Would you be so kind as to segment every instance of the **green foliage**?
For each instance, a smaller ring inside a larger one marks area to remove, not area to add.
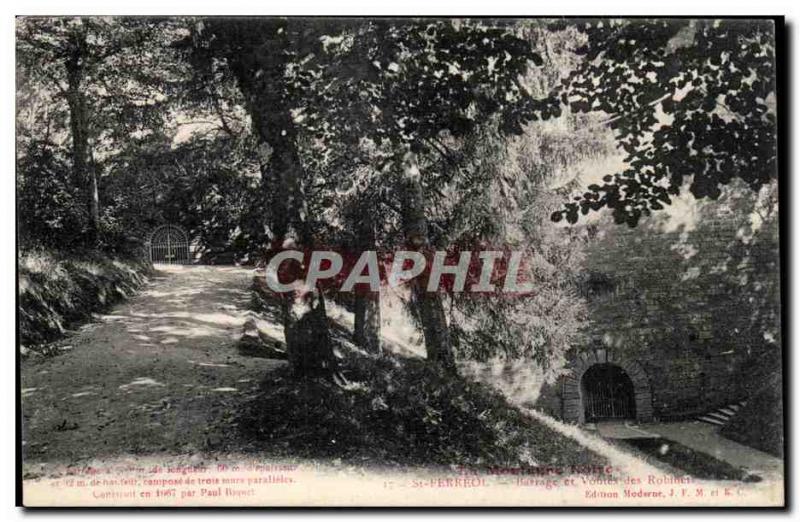
[[[584,57],[581,67],[564,79],[561,100],[575,112],[598,111],[608,116],[607,124],[613,129],[620,148],[626,153],[624,171],[605,177],[601,185],[590,185],[584,195],[577,195],[563,209],[552,214],[553,220],[565,219],[574,224],[582,214],[605,207],[611,209],[615,222],[635,226],[641,217],[670,204],[688,178],[690,191],[696,198],[718,199],[722,187],[738,177],[755,191],[777,176],[777,150],[775,100],[775,29],[772,22],[728,20],[604,20],[587,22],[579,27],[587,36],[587,44],[577,51]]]
[[[141,137],[163,132],[178,98],[175,88],[180,85],[183,63],[177,59],[169,44],[177,28],[173,22],[143,18],[68,17],[26,17],[17,20],[17,48],[19,116],[17,120],[19,184],[27,204],[20,207],[22,244],[77,248],[90,247],[131,254],[141,246],[140,227],[131,228],[120,225],[122,208],[113,208],[113,201],[122,196],[108,189],[106,182],[122,150]],[[100,198],[94,196],[95,180]]]
[[[235,251],[239,259],[252,261],[290,224],[310,242],[362,249],[366,230],[374,232],[367,245],[388,249],[403,243],[404,196],[411,176],[420,184],[429,239],[433,247],[503,244],[525,249],[535,268],[536,295],[514,301],[451,299],[451,327],[462,354],[483,358],[497,352],[530,357],[543,365],[559,362],[585,315],[574,285],[582,264],[583,233],[552,224],[548,218],[576,222],[579,216],[608,206],[616,222],[638,223],[641,217],[670,204],[688,178],[693,196],[719,198],[720,187],[738,178],[756,190],[775,175],[774,30],[767,24],[734,21],[653,20],[562,22],[495,20],[206,19],[186,20],[42,18],[22,21],[18,28],[22,116],[19,120],[20,233],[23,243],[65,246],[85,242],[87,219],[84,182],[71,175],[68,83],[66,62],[81,41],[91,166],[100,175],[101,247],[114,252],[133,252],[154,226],[166,222],[182,224],[207,252]],[[562,204],[579,182],[563,179],[582,162],[610,154],[609,134],[626,155],[624,169]],[[403,169],[410,157],[417,169]]]
[[[81,194],[70,181],[70,166],[62,150],[37,143],[29,143],[17,165],[19,226],[18,230],[20,243],[23,248],[38,245],[59,249],[68,249],[83,242],[87,226],[85,207]]]
[[[297,86],[320,79],[332,87],[314,93],[313,102],[321,107],[351,109],[327,112],[325,122],[313,127],[322,137],[342,128],[351,134],[353,143],[365,135],[378,144],[407,145],[416,153],[432,148],[430,141],[445,132],[457,138],[466,136],[482,125],[491,115],[500,114],[503,128],[508,132],[521,133],[521,102],[530,100],[521,79],[531,66],[542,65],[542,59],[520,35],[514,25],[478,20],[376,21],[356,25],[338,35],[328,37],[326,51],[331,60],[330,64],[298,69]],[[541,117],[550,117],[547,107],[543,107]]]
[[[158,19],[74,18],[23,19],[18,26],[18,63],[21,76],[21,116],[18,120],[21,243],[59,248],[79,248],[89,245],[120,255],[138,254],[151,229],[165,222],[180,223],[199,243],[202,250],[235,250],[243,259],[260,247],[263,237],[263,206],[260,195],[253,190],[254,156],[253,142],[241,120],[241,101],[225,78],[207,77],[202,86],[197,84],[173,44],[182,34],[182,21]],[[97,239],[90,237],[86,180],[75,174],[72,117],[76,117],[71,99],[68,61],[74,53],[81,53],[81,87],[90,165],[99,178],[100,226]]]
[[[526,124],[519,136],[508,136],[489,122],[466,139],[439,142],[446,152],[432,156],[428,169],[438,174],[437,185],[429,193],[433,243],[439,246],[461,245],[465,248],[475,247],[510,246],[525,253],[534,288],[529,296],[476,296],[467,294],[451,296],[450,323],[453,337],[462,356],[481,360],[498,355],[510,358],[524,358],[545,369],[549,378],[561,368],[565,354],[577,341],[586,317],[585,303],[576,291],[576,281],[582,269],[583,251],[587,239],[584,231],[567,229],[552,223],[548,216],[561,205],[564,197],[578,183],[569,176],[579,164],[604,157],[613,149],[613,142],[604,130],[591,127],[596,116],[565,113],[558,117]],[[567,42],[575,42],[575,35],[569,31],[555,34],[536,24],[519,33],[528,37],[535,48],[549,49],[539,68],[531,68],[522,81],[532,96],[546,95],[558,84],[559,72],[573,67],[577,56]]]
[[[523,357],[548,370],[558,370],[564,361],[564,355],[578,339],[580,329],[586,318],[584,301],[576,290],[576,282],[583,267],[583,252],[587,239],[584,230],[560,228],[548,219],[549,213],[559,206],[569,185],[555,190],[550,186],[578,162],[601,153],[610,146],[602,136],[581,131],[575,119],[557,125],[541,122],[528,125],[524,134],[511,140],[493,140],[486,136],[477,138],[477,149],[470,155],[475,158],[468,176],[448,189],[437,210],[443,213],[442,228],[454,235],[445,239],[458,244],[509,245],[524,252],[534,292],[526,296],[476,296],[467,294],[452,296],[454,308],[449,321],[460,352],[465,356],[483,359],[499,354],[513,358]]]
[[[108,217],[107,234],[113,231],[130,236],[146,238],[152,229],[162,223],[175,223],[183,227],[197,244],[201,255],[217,252],[233,252],[240,261],[252,260],[255,252],[263,248],[265,211],[262,193],[259,189],[260,172],[253,156],[252,140],[248,135],[232,137],[225,133],[213,132],[209,134],[192,135],[178,144],[171,136],[153,134],[130,142],[121,150],[110,167],[104,191]]]
[[[418,155],[434,157],[449,153],[447,144],[469,137],[488,125],[503,134],[520,134],[524,123],[531,119],[546,119],[560,115],[560,109],[549,100],[539,105],[531,96],[524,79],[530,69],[544,64],[543,60],[515,24],[480,20],[375,20],[363,23],[343,23],[333,31],[319,37],[323,43],[321,51],[310,60],[301,60],[287,68],[291,83],[290,92],[302,102],[297,120],[302,131],[314,137],[323,157],[333,154],[350,157],[353,162],[368,163],[378,174],[397,167],[408,150]],[[423,183],[431,186],[439,181],[435,172],[422,168]],[[392,180],[384,175],[383,182]]]
[[[179,25],[168,20],[136,17],[28,17],[17,19],[17,62],[30,86],[51,94],[50,107],[41,109],[47,113],[52,107],[67,104],[69,93],[69,59],[79,59],[81,70],[80,84],[89,121],[89,137],[97,146],[96,154],[100,155],[123,142],[133,133],[150,131],[161,126],[169,114],[171,99],[175,97],[183,74],[183,64],[171,50],[170,44]],[[41,121],[36,125],[48,123]]]

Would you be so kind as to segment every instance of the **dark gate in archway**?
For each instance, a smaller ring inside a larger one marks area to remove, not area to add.
[[[597,364],[587,369],[582,378],[583,403],[585,408],[585,421],[590,422],[615,419],[636,419],[636,408],[634,386],[630,378],[624,370],[615,364]]]
[[[188,237],[183,229],[174,225],[162,225],[154,230],[151,235],[148,244],[151,262],[155,263],[172,264],[189,264],[191,260]]]

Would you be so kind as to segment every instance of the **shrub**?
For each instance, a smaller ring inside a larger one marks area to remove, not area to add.
[[[21,343],[26,346],[50,342],[64,335],[67,329],[91,318],[91,314],[104,310],[123,299],[129,297],[143,283],[150,268],[150,264],[139,260],[112,259],[96,253],[71,254],[67,257],[61,257],[45,250],[21,252],[19,259],[18,276],[19,316],[18,325]]]

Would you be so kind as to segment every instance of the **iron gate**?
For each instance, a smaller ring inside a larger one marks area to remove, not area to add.
[[[152,263],[177,264],[188,264],[191,260],[189,249],[189,244],[187,235],[181,228],[174,225],[162,225],[154,230],[150,237],[149,245],[150,259]]]
[[[583,403],[585,410],[585,421],[594,422],[599,420],[620,419],[636,419],[634,389],[632,381],[622,368],[611,364],[598,364],[588,369],[584,374],[582,379],[583,393]]]

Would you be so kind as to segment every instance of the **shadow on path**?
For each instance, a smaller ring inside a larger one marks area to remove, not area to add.
[[[232,431],[234,414],[241,403],[253,395],[265,372],[281,365],[280,361],[246,357],[237,353],[235,344],[247,315],[251,271],[233,267],[177,267],[160,270],[141,293],[109,314],[99,317],[99,322],[86,325],[66,342],[73,347],[66,353],[52,358],[26,361],[21,368],[23,427],[23,449],[26,467],[32,463],[70,462],[130,454],[185,454],[215,447]]]

